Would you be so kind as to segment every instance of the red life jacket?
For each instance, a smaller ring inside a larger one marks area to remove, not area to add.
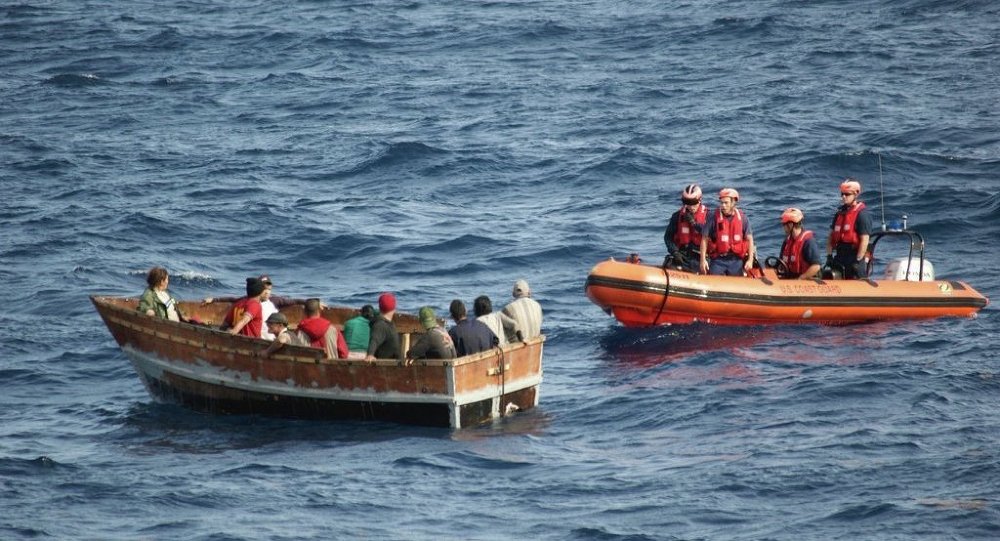
[[[806,262],[802,256],[802,251],[806,242],[813,237],[813,231],[806,231],[795,238],[786,238],[782,246],[781,255],[781,259],[787,267],[790,273],[797,276],[800,275],[808,269],[810,265]]]
[[[730,252],[741,258],[746,258],[749,250],[749,244],[743,236],[743,215],[739,209],[734,209],[734,215],[729,219],[723,216],[720,208],[715,211],[716,235],[710,254],[713,258],[725,255]]]
[[[702,237],[701,233],[695,230],[684,218],[686,211],[686,206],[682,206],[679,212],[677,227],[672,240],[678,248],[683,248],[691,244],[699,248]],[[708,209],[700,203],[694,214],[695,222],[703,227],[706,222]]]
[[[860,239],[856,231],[855,226],[858,215],[865,207],[864,202],[857,202],[846,210],[840,209],[835,217],[833,230],[831,236],[833,245],[844,243],[857,247],[860,243]]]

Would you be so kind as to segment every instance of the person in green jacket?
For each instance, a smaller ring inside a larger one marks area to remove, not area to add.
[[[137,310],[147,315],[177,321],[188,321],[180,310],[176,298],[168,291],[169,277],[167,270],[158,266],[152,268],[147,275],[148,288],[141,295]]]
[[[352,318],[344,323],[342,332],[347,343],[349,351],[349,358],[364,358],[369,344],[371,322],[376,318],[376,313],[372,305],[364,305],[361,309],[359,315]]]

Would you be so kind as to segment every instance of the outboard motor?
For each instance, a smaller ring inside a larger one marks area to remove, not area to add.
[[[922,275],[921,272],[921,260],[917,257],[900,257],[889,261],[886,267],[884,277],[885,280],[905,281],[935,281],[935,274],[933,264],[925,258],[922,263]]]

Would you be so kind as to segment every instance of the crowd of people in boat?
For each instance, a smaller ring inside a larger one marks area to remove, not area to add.
[[[246,296],[205,298],[202,303],[232,302],[220,328],[232,334],[268,340],[272,343],[258,355],[269,357],[287,344],[322,348],[327,359],[397,359],[409,362],[418,359],[447,359],[469,355],[538,337],[541,333],[542,313],[540,304],[533,298],[528,282],[522,279],[515,281],[512,291],[512,299],[501,311],[494,311],[489,296],[479,295],[473,302],[474,317],[468,317],[465,303],[459,299],[452,300],[449,310],[454,325],[445,331],[432,306],[422,306],[416,315],[424,330],[408,350],[403,352],[400,337],[393,320],[396,314],[397,300],[392,292],[381,293],[377,301],[378,309],[368,304],[361,307],[356,316],[344,322],[341,329],[321,315],[325,307],[319,298],[297,299],[273,295],[273,283],[267,275],[246,279]],[[150,316],[184,322],[201,323],[181,312],[177,299],[168,291],[169,273],[164,267],[154,267],[147,274],[148,288],[141,294],[137,310]],[[302,304],[304,316],[293,329],[280,308]]]
[[[719,206],[713,213],[702,201],[702,188],[696,184],[689,184],[681,192],[682,207],[672,215],[665,230],[664,239],[668,252],[662,266],[700,274],[743,276],[751,274],[757,251],[750,222],[746,214],[739,206],[739,192],[733,188],[723,188],[719,193]],[[862,189],[859,180],[849,177],[840,184],[841,203],[833,218],[827,239],[825,264],[821,264],[821,252],[814,232],[803,227],[804,215],[802,210],[792,207],[786,209],[779,218],[785,233],[777,266],[781,278],[815,279],[824,273],[826,278],[867,279],[869,271],[867,252],[873,223],[864,203],[859,199]]]

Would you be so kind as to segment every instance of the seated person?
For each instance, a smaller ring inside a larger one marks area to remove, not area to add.
[[[512,294],[514,300],[503,308],[502,313],[512,318],[517,323],[517,327],[521,332],[520,342],[541,335],[542,311],[539,303],[532,298],[530,288],[526,280],[521,279],[514,283]],[[508,341],[512,342],[518,340],[517,336],[508,333]]]
[[[232,306],[225,317],[221,328],[232,334],[238,334],[255,338],[260,338],[263,325],[262,309],[260,298],[264,295],[265,285],[260,279],[248,277],[246,287],[247,296],[236,301]]]
[[[519,341],[524,339],[516,321],[509,316],[501,312],[493,312],[491,302],[488,296],[482,295],[474,299],[474,311],[477,319],[487,325],[498,339],[499,346],[503,347],[509,344],[508,333]]]
[[[450,313],[456,324],[448,332],[454,342],[457,356],[470,355],[491,349],[494,345],[498,344],[498,338],[487,325],[476,319],[468,319],[465,304],[460,299],[454,299],[450,306]]]
[[[370,333],[371,325],[377,315],[374,309],[371,305],[366,304],[360,310],[359,315],[347,320],[344,324],[342,333],[344,337],[349,351],[348,358],[364,359],[370,339]]]
[[[299,346],[306,346],[310,345],[299,334],[288,329],[288,322],[286,317],[278,311],[270,315],[265,322],[271,334],[275,337],[271,343],[261,356],[268,358],[274,353],[282,348],[287,344]]]
[[[454,343],[449,334],[439,325],[433,308],[426,306],[419,310],[418,317],[422,325],[426,330],[406,354],[407,362],[417,359],[451,359],[456,357],[456,351]]]
[[[152,268],[147,275],[147,288],[143,293],[140,298],[137,310],[147,315],[175,321],[189,321],[179,309],[178,302],[168,290],[169,276],[166,269],[158,266]]]
[[[341,346],[340,333],[336,327],[322,316],[321,301],[317,298],[311,298],[306,300],[303,320],[298,323],[297,331],[303,339],[309,346],[324,350],[327,359],[347,358],[346,342]]]

